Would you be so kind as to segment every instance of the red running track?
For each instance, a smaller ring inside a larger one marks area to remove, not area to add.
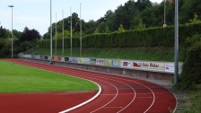
[[[10,61],[25,65],[47,70],[59,73],[75,76],[87,79],[93,81],[97,83],[101,86],[102,90],[101,94],[97,98],[91,102],[83,106],[69,112],[76,113],[113,113],[169,113],[174,111],[176,107],[176,98],[171,92],[164,88],[158,85],[151,83],[139,80],[128,78],[116,76],[112,76],[107,74],[103,74],[91,72],[83,71],[72,69],[56,66],[36,63],[19,60],[8,60]],[[66,105],[66,109],[60,109],[60,111],[55,111],[58,112],[65,113],[67,109],[75,105],[67,105],[76,102],[81,104],[79,98],[74,98],[74,101],[68,101],[69,98],[62,97],[62,100],[64,100],[68,103],[59,104],[61,107]],[[47,100],[39,99],[44,102],[47,101],[48,109],[47,107],[45,113],[55,113],[54,107],[56,109],[54,105],[48,105],[50,104]],[[39,108],[31,107],[27,108],[25,104],[24,109],[28,109],[30,112],[28,113],[35,113],[34,109],[37,109],[37,113],[44,113],[44,111],[40,111],[40,106]],[[17,110],[20,109],[14,109],[13,112],[18,113],[23,113]],[[28,103],[36,107],[36,103]],[[91,92],[91,98],[95,92]],[[9,108],[17,108],[16,106],[12,106]],[[18,103],[23,103],[23,101],[18,101]],[[85,99],[81,99],[82,101]],[[31,112],[33,108],[33,112]]]

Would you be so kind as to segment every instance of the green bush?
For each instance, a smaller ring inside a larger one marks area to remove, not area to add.
[[[106,33],[96,34],[85,36],[83,38],[83,47],[86,48],[105,48],[110,47],[108,48],[121,47],[158,47],[156,46],[165,47],[173,47],[174,45],[174,26],[164,27],[151,28],[140,30],[133,30],[122,32]],[[185,25],[181,25],[179,28],[179,45],[182,47],[187,37],[191,37],[195,34],[200,34],[201,28],[201,24],[189,24]],[[40,47],[45,48],[49,47],[50,43],[49,40],[42,40],[40,43]],[[79,38],[73,38],[73,47],[79,47],[80,43]],[[65,47],[70,47],[70,38],[65,38]],[[58,39],[58,47],[62,46],[61,41],[62,43],[62,39]],[[53,41],[53,47],[54,45],[54,39]]]
[[[180,76],[180,79],[178,85],[176,87],[183,90],[186,89],[192,89],[196,88],[196,87],[197,84],[201,84],[201,70],[200,72],[201,68],[201,40],[198,44],[198,42],[193,45],[187,50],[187,55],[183,65],[182,71],[183,70]]]

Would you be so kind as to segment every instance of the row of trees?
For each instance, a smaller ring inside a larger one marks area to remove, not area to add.
[[[15,30],[13,30],[13,40],[14,44],[13,42],[14,50],[14,55],[15,57],[18,53],[26,51],[34,46],[38,45],[37,44],[37,40],[41,38],[41,36],[37,30],[33,29],[31,30],[26,27],[25,28],[23,32],[22,32]],[[10,31],[6,29],[1,26],[0,29],[0,57],[9,57],[11,54],[11,33]]]
[[[97,20],[91,20],[87,22],[81,19],[82,23],[82,28],[84,36],[85,35],[90,35],[94,33],[104,33],[117,32],[120,27],[124,29],[125,30],[131,30],[142,29],[152,27],[156,27],[163,26],[164,22],[164,2],[163,2],[159,4],[150,2],[150,0],[139,0],[135,1],[133,0],[129,0],[123,5],[118,6],[116,10],[115,11],[109,10],[106,13],[103,17],[101,17]],[[200,0],[179,0],[179,20],[180,24],[183,24],[188,23],[193,19],[195,15],[197,15],[197,19],[201,19],[201,4]],[[61,33],[63,28],[63,20],[64,22],[64,29],[67,31],[70,31],[70,24],[71,16],[68,17],[53,24],[52,25],[53,31],[53,35],[57,34],[55,29],[57,24],[57,31]],[[166,24],[169,26],[174,25],[174,2],[166,2]],[[79,18],[77,13],[73,13],[72,15],[73,37],[79,37],[80,25],[80,18]],[[44,36],[44,38],[49,38],[49,32],[47,32]],[[66,32],[65,37],[70,37],[70,33]],[[62,37],[57,37],[60,38]]]

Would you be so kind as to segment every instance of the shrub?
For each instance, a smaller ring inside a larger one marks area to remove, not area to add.
[[[198,42],[193,45],[187,50],[187,55],[184,62],[183,67],[183,71],[180,76],[180,80],[177,86],[176,87],[183,90],[186,89],[193,89],[195,88],[197,84],[201,84],[201,70],[200,72],[201,68],[201,40],[198,44]]]

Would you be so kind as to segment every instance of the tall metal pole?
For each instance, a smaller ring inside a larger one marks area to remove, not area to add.
[[[70,50],[71,53],[70,54],[72,58],[72,17],[71,8],[70,6],[70,10],[71,20],[71,37],[70,41],[71,51]]]
[[[179,44],[179,28],[178,13],[179,13],[178,10],[178,0],[175,0],[175,54],[174,52],[175,57],[174,55],[175,59],[174,57],[175,63],[175,69],[174,80],[174,84],[177,84],[178,78],[178,58]]]
[[[11,36],[12,34],[11,39],[11,58],[13,58],[13,9],[14,5],[9,5],[9,6],[11,9]]]
[[[168,26],[166,24],[166,0],[164,0],[164,22],[163,27],[164,27]]]
[[[52,0],[50,0],[50,64],[52,64]]]
[[[80,4],[80,58],[82,55],[82,27],[81,14],[81,2]]]
[[[55,19],[56,20],[55,27],[55,56],[57,56],[57,14],[56,12]]]
[[[62,9],[62,16],[63,20],[62,23],[63,21],[62,30],[63,30],[62,35],[62,56],[64,56],[64,11]]]

